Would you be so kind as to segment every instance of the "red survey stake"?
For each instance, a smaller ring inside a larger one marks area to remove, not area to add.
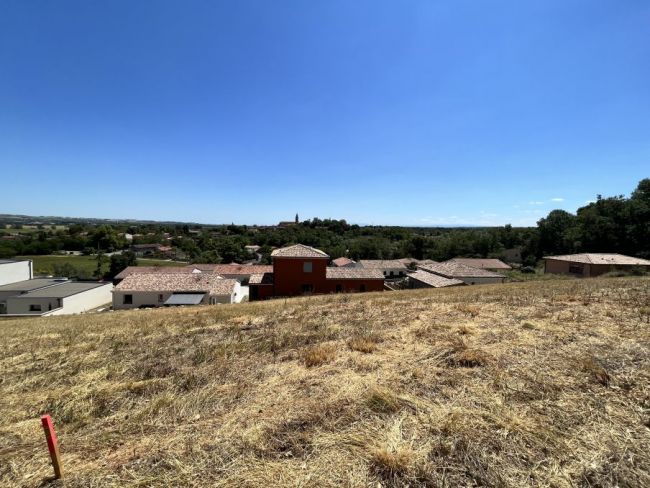
[[[62,468],[59,451],[58,441],[50,414],[47,414],[40,417],[45,434],[49,452],[54,470],[56,480],[62,478]]]

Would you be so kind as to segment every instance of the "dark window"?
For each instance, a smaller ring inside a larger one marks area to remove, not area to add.
[[[161,303],[163,302],[163,296],[164,295],[160,294],[158,296],[158,302]]]
[[[309,284],[303,284],[302,287],[302,292],[306,294],[314,292],[313,291],[313,285]]]
[[[574,274],[582,275],[583,273],[583,267],[578,265],[570,265],[569,268],[569,273]]]
[[[343,291],[343,288],[341,284],[337,284],[336,287],[336,292],[339,293]]]
[[[123,297],[123,304],[132,304],[133,302],[133,296],[130,294],[125,294]]]
[[[359,289],[361,293],[366,291],[366,286],[365,284],[361,284]]]
[[[32,312],[36,311],[40,312],[42,310],[40,304],[31,304],[29,307],[29,311]]]
[[[304,262],[303,265],[303,272],[307,273],[311,273],[312,271],[312,262]]]

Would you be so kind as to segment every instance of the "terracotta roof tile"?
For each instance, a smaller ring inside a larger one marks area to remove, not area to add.
[[[200,273],[196,274],[180,273],[172,273],[168,274],[156,273],[141,273],[128,275],[115,287],[115,290],[122,291],[149,291],[153,292],[160,291],[182,292],[189,291],[199,291],[208,292],[214,295],[220,295],[231,294],[238,281],[233,279],[225,279],[217,275]]]
[[[356,264],[356,262],[346,257],[341,257],[334,259],[332,262],[332,264],[338,267],[342,267],[351,265]]]
[[[274,268],[270,265],[246,265],[233,263],[231,264],[193,264],[186,267],[191,268],[195,268],[205,272],[210,272],[225,275],[237,275],[256,274],[272,272]]]
[[[457,286],[466,284],[462,281],[457,279],[452,279],[443,277],[429,272],[419,270],[412,273],[408,273],[409,278],[426,284],[432,287],[437,288],[452,286]]]
[[[302,244],[298,244],[281,248],[272,251],[271,256],[273,257],[308,258],[329,258],[329,255],[322,251]]]
[[[581,253],[583,254],[578,254],[551,256],[545,256],[544,259],[548,259],[581,263],[588,264],[615,265],[629,265],[650,266],[650,261],[643,259],[615,253]]]
[[[379,269],[353,267],[326,267],[326,279],[350,280],[357,279],[364,279],[369,280],[371,279],[384,280],[383,272]]]
[[[386,269],[401,269],[406,270],[406,266],[402,262],[398,260],[360,260],[359,263],[363,268]]]
[[[165,274],[174,273],[189,274],[193,272],[193,270],[186,266],[138,266],[128,266],[118,274],[115,277],[115,279],[122,279],[132,274],[140,274],[149,273],[147,274],[158,273]]]
[[[482,269],[495,269],[508,270],[513,269],[509,265],[505,263],[498,259],[464,258],[456,257],[449,261],[457,262],[469,266]]]
[[[252,274],[249,280],[249,285],[272,285],[274,281],[274,275],[271,271],[266,273],[262,273]]]
[[[422,265],[418,266],[418,269],[443,276],[447,278],[467,278],[476,277],[474,278],[485,277],[504,278],[504,276],[495,272],[490,271],[465,265],[461,263],[452,261],[446,261],[446,262],[429,265]]]

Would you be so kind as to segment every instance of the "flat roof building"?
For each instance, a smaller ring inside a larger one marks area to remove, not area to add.
[[[66,280],[49,280],[55,282],[49,285],[42,286],[7,297],[4,302],[4,309],[6,314],[13,315],[44,316],[83,313],[110,303],[111,297],[112,284],[103,282],[78,282]],[[39,282],[46,280],[30,280]]]
[[[614,253],[583,253],[567,255],[547,256],[543,258],[545,262],[545,273],[568,274],[575,276],[588,277],[598,276],[611,271],[620,270],[629,270],[635,268],[640,268],[650,272],[650,261],[645,259]]]
[[[33,262],[30,260],[22,260],[0,259],[0,286],[2,285],[28,280],[33,279]]]

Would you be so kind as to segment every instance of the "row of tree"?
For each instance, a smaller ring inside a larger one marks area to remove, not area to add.
[[[606,198],[598,196],[596,201],[579,209],[576,214],[555,209],[539,221],[537,227],[515,228],[509,225],[489,228],[414,228],[390,226],[361,226],[348,223],[344,220],[313,219],[282,227],[254,227],[233,225],[211,226],[165,225],[91,225],[75,224],[63,229],[39,229],[13,240],[0,240],[0,258],[21,255],[42,255],[64,250],[100,254],[129,248],[124,233],[136,235],[134,243],[169,243],[191,262],[225,263],[246,261],[253,257],[244,247],[253,244],[259,245],[263,262],[270,262],[270,249],[294,243],[301,243],[322,249],[333,257],[348,256],[354,259],[388,259],[404,257],[423,259],[445,260],[457,256],[510,258],[512,249],[519,250],[523,264],[534,265],[543,255],[582,252],[616,252],[650,258],[650,179],[643,179],[629,198],[618,196]],[[135,257],[125,253],[125,258],[113,258],[110,265],[116,270],[127,262],[134,262]]]

